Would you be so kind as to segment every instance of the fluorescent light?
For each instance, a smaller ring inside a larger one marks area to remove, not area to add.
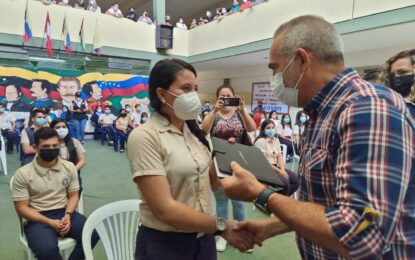
[[[60,63],[58,64],[66,63],[66,61],[61,59],[46,58],[42,57],[29,57],[28,60],[31,61],[45,62],[54,63]]]

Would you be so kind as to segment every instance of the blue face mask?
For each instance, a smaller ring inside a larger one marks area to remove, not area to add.
[[[61,110],[65,113],[69,111],[68,110],[67,108],[63,108],[63,110]]]
[[[105,110],[105,113],[108,114],[112,111],[110,110]]]
[[[307,120],[307,118],[303,116],[300,117],[300,122],[303,123],[305,123]]]
[[[36,124],[40,126],[42,126],[46,124],[47,122],[46,118],[36,118],[35,121]]]
[[[0,108],[0,113],[4,113],[5,112],[5,108]]]
[[[269,137],[274,137],[276,133],[276,130],[274,129],[265,129],[264,131],[266,136]]]
[[[289,118],[285,118],[284,117],[283,122],[287,124],[291,122],[291,119]]]

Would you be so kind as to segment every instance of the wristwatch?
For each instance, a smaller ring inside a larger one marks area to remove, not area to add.
[[[254,201],[254,205],[263,212],[267,214],[271,214],[271,212],[268,206],[268,200],[271,195],[277,191],[271,187],[267,186]]]
[[[226,229],[227,225],[225,219],[224,219],[220,217],[219,216],[216,220],[216,233],[215,231],[214,236],[217,236],[222,234]]]

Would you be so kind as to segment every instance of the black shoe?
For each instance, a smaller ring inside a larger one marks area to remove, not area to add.
[[[125,150],[124,149],[120,149],[120,153],[124,153]]]

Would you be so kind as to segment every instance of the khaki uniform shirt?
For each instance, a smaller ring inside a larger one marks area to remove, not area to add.
[[[30,144],[30,140],[27,133],[25,129],[23,129],[21,133],[21,139],[20,143],[23,144]],[[39,128],[36,128],[33,126],[32,126],[29,128],[34,128],[35,129],[35,133],[38,129]]]
[[[13,201],[23,201],[28,200],[30,207],[37,211],[47,211],[49,210],[65,208],[67,204],[67,198],[68,192],[74,192],[79,190],[78,176],[77,171],[73,163],[63,160],[59,158],[56,165],[49,169],[41,167],[37,162],[37,155],[32,162],[18,169],[14,175],[12,186],[12,197]]]
[[[278,164],[277,157],[278,154],[281,154],[281,146],[278,138],[272,137],[274,138],[260,138],[255,142],[254,146],[260,149],[263,153],[267,160],[272,164]]]
[[[74,145],[79,159],[85,152],[86,152],[84,147],[83,146],[80,142],[80,141],[74,138],[72,138]],[[60,157],[65,160],[69,160],[70,158],[69,152],[64,142],[63,141],[60,145]]]
[[[140,127],[135,129],[130,135],[127,148],[133,179],[140,176],[147,176],[151,175],[166,176],[168,181],[173,199],[190,207],[197,211],[212,215],[215,215],[213,196],[210,183],[209,170],[211,163],[210,151],[191,133],[185,124],[183,128],[183,133],[179,130],[166,119],[158,113],[155,113],[147,123]],[[180,231],[159,220],[154,216],[144,198],[143,197],[140,206],[140,220],[144,226],[163,231]],[[154,191],[154,196],[157,196],[157,191]]]

